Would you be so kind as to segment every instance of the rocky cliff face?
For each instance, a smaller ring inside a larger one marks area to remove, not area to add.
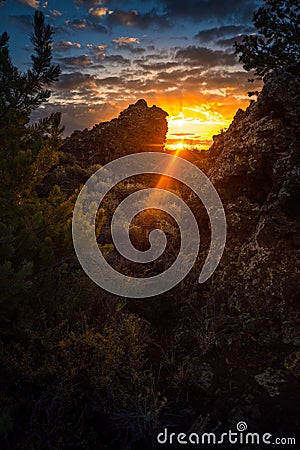
[[[70,137],[65,140],[63,150],[75,156],[78,163],[83,167],[87,167],[93,164],[98,164],[103,165],[116,158],[132,153],[147,151],[162,151],[165,141],[167,130],[166,112],[156,106],[148,107],[146,101],[142,99],[131,105],[127,109],[120,113],[119,117],[110,121],[97,124],[91,130],[75,131]]]
[[[228,231],[226,248],[220,266],[207,284],[189,295],[193,309],[190,314],[185,312],[187,308],[183,306],[181,318],[185,325],[180,325],[174,333],[182,336],[181,348],[185,345],[189,331],[198,328],[195,309],[205,325],[203,335],[198,341],[199,348],[203,350],[200,362],[209,366],[211,383],[204,389],[211,396],[206,405],[209,412],[215,407],[214,415],[218,416],[218,410],[226,411],[229,422],[238,421],[242,417],[256,429],[284,430],[289,426],[296,435],[295,422],[299,424],[300,390],[299,386],[300,372],[300,207],[300,67],[294,67],[288,70],[268,75],[257,101],[250,105],[246,111],[239,110],[228,130],[214,138],[214,143],[209,151],[202,154],[195,164],[205,171],[218,190],[226,211]],[[191,375],[194,390],[199,390],[200,370],[194,369]],[[216,391],[223,392],[224,397],[219,400]],[[194,368],[199,362],[198,355],[192,364]],[[207,345],[207,326],[211,334]],[[227,386],[232,386],[233,392]]]

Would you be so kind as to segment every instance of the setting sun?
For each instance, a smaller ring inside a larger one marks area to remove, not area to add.
[[[179,142],[176,144],[171,144],[167,145],[167,148],[170,150],[175,151],[179,150],[179,151],[184,149],[185,148],[185,144],[183,142]]]
[[[208,149],[212,142],[212,136],[228,126],[229,120],[225,119],[221,113],[217,112],[214,108],[207,105],[203,105],[201,106],[190,106],[182,107],[183,111],[176,115],[170,115],[168,118],[168,130],[166,148],[170,150],[195,149]]]

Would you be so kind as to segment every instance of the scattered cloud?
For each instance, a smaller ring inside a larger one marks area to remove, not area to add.
[[[123,57],[122,55],[106,55],[104,59],[104,63],[107,63],[115,65],[126,66],[130,66],[131,64],[131,60]]]
[[[125,46],[126,47],[130,46],[133,44],[140,44],[139,39],[134,37],[119,37],[121,38],[114,39],[112,42],[116,43],[118,46],[120,48]]]
[[[138,63],[139,66],[146,70],[157,71],[165,70],[178,66],[179,64],[178,62],[174,62],[170,61],[168,62],[161,62],[149,64],[143,63]]]
[[[60,75],[59,79],[55,84],[54,86],[55,90],[63,90],[68,91],[77,89],[81,88],[85,86],[88,86],[94,83],[94,78],[92,75],[88,74],[84,74],[80,72],[72,72],[74,73],[62,74]]]
[[[95,6],[99,6],[103,4],[104,3],[103,0],[75,0],[75,4],[78,6],[91,7]]]
[[[62,16],[62,12],[58,10],[50,10],[49,12],[52,17],[58,17]]]
[[[237,59],[233,53],[227,53],[221,50],[213,50],[209,48],[203,47],[189,46],[176,51],[176,59],[183,62],[188,65],[191,66],[209,67],[222,65],[227,66],[232,66],[237,64]]]
[[[87,44],[87,48],[89,48],[93,55],[98,58],[103,58],[105,55],[105,50],[107,47],[107,45],[99,45]]]
[[[76,56],[72,57],[63,57],[59,58],[59,61],[62,66],[67,67],[82,67],[91,66],[93,62],[92,61],[89,56],[85,54],[85,55]]]
[[[145,98],[149,104],[157,104],[176,116],[183,107],[199,120],[195,127],[215,116],[217,120],[230,120],[236,109],[247,104],[248,74],[242,71],[231,48],[234,42],[253,30],[249,25],[253,10],[260,0],[184,0],[129,0],[125,2],[118,0],[75,0],[71,4],[78,6],[70,13],[63,3],[53,6],[42,1],[26,0],[13,0],[34,8],[47,6],[47,18],[55,25],[54,30],[60,33],[54,45],[55,57],[64,71],[53,88],[52,104],[42,105],[38,112],[62,111],[68,134],[75,128],[82,128],[117,116],[119,111],[140,98]],[[21,24],[29,35],[33,15],[10,16],[8,22],[20,36],[25,34]],[[203,142],[202,129],[195,128],[184,135]],[[149,10],[155,4],[157,9]],[[10,13],[16,14],[13,8]],[[114,51],[120,54],[109,54]],[[182,136],[177,132],[177,138]]]
[[[170,28],[170,24],[168,18],[166,14],[162,15],[158,15],[155,9],[153,9],[146,13],[141,13],[136,10],[124,11],[120,10],[116,10],[112,12],[108,16],[108,23],[110,27],[119,26],[134,26],[139,28],[144,29],[151,27],[161,29],[166,28]]]
[[[145,53],[146,52],[146,48],[140,47],[136,47],[128,46],[128,49],[131,53],[136,55]]]
[[[202,30],[194,36],[198,40],[203,44],[211,43],[215,43],[221,46],[228,47],[232,46],[235,41],[239,41],[246,35],[244,34],[252,33],[256,30],[253,26],[233,25],[218,27]]]
[[[224,39],[220,39],[215,43],[218,45],[222,47],[228,48],[232,48],[234,46],[235,42],[241,43],[246,35],[247,34],[239,34],[239,35],[231,37],[231,38]]]
[[[236,25],[230,25],[226,26],[216,27],[213,28],[202,30],[197,33],[195,37],[197,39],[202,43],[208,43],[224,37],[229,36],[233,34],[241,33],[245,28],[244,26]]]
[[[53,49],[57,51],[67,51],[73,49],[80,49],[82,44],[69,41],[61,41],[53,44]]]
[[[108,8],[104,7],[100,7],[96,8],[90,8],[89,11],[89,15],[93,17],[100,18],[104,16],[108,13]]]
[[[72,19],[74,20],[69,20],[65,21],[65,25],[66,25],[71,28],[78,30],[85,30],[94,31],[102,33],[107,33],[107,29],[102,25],[86,19]]]
[[[124,80],[120,77],[114,76],[109,76],[111,77],[100,78],[102,79],[97,79],[97,85],[100,86],[105,86],[105,85],[109,86],[113,85],[112,86],[122,85],[124,84]]]
[[[40,4],[40,1],[36,0],[17,0],[17,2],[23,4],[27,6],[35,9],[39,8]]]
[[[74,20],[69,20],[65,21],[65,24],[70,27],[77,29],[85,29],[87,25],[87,20],[85,19],[72,19]]]
[[[173,17],[182,18],[187,18],[195,21],[211,19],[212,18],[223,22],[224,20],[229,18],[235,21],[243,19],[250,22],[254,11],[259,4],[263,3],[259,0],[225,0],[227,1],[213,0],[208,1],[206,0],[161,0],[166,13]]]
[[[120,111],[128,106],[124,101],[117,105],[109,100],[99,98],[96,105],[87,105],[86,101],[79,102],[74,104],[58,101],[53,101],[52,104],[47,104],[42,108],[40,108],[32,113],[32,121],[38,120],[41,117],[46,117],[53,113],[60,111],[62,114],[62,123],[65,127],[65,135],[67,136],[76,129],[82,129],[86,127],[89,127],[99,122],[112,119],[113,117],[117,117]]]

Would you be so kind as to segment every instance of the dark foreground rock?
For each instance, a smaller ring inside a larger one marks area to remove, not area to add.
[[[202,401],[202,407],[211,417],[234,426],[237,421],[244,419],[253,430],[267,430],[278,435],[296,436],[300,427],[299,419],[300,397],[300,356],[299,338],[300,316],[300,220],[300,68],[294,68],[267,75],[262,92],[246,111],[239,110],[228,130],[215,137],[212,147],[195,162],[207,174],[218,190],[226,211],[228,231],[225,252],[219,267],[207,284],[196,288],[196,276],[190,280],[188,298],[182,304],[173,331],[181,361],[194,351],[194,357],[203,354],[197,364],[209,365],[215,388],[214,394],[202,382],[202,388],[207,394],[190,392],[196,410]],[[204,374],[199,372],[198,385]],[[181,350],[188,346],[188,352]],[[193,372],[193,380],[198,377]]]

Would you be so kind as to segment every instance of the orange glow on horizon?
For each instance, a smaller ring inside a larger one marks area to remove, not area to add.
[[[168,131],[166,144],[166,148],[170,150],[197,149],[206,149],[210,147],[212,140],[212,136],[221,132],[221,130],[228,127],[230,120],[225,119],[219,112],[206,105],[202,105],[201,107],[184,107],[180,113],[176,115],[172,115],[167,118],[168,122]]]
[[[166,147],[169,151],[170,150],[174,151],[176,156],[180,151],[185,149],[186,147],[185,143],[181,141],[180,142],[173,144],[167,144]]]

